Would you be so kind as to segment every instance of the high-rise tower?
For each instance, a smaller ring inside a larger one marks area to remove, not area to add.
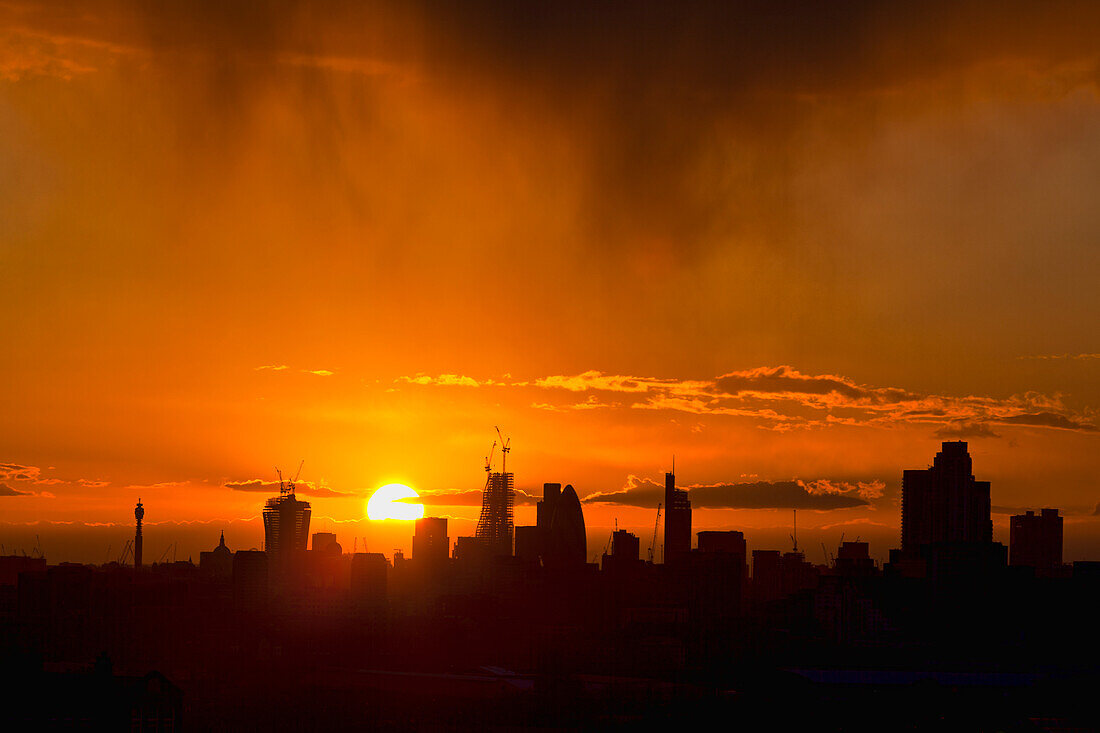
[[[691,505],[687,491],[676,488],[674,470],[665,474],[665,514],[664,537],[664,563],[675,562],[688,554],[691,547]]]
[[[497,427],[497,432],[502,445],[502,472],[491,472],[491,457],[486,459],[487,480],[484,488],[482,508],[475,534],[477,541],[492,555],[512,556],[514,530],[513,519],[514,491],[514,475],[506,471],[507,454],[510,450],[510,439],[505,440]]]
[[[944,442],[931,467],[920,470],[906,470],[903,474],[902,497],[902,552],[911,556],[919,553],[922,546],[943,542],[992,543],[990,484],[984,481],[976,481],[972,473],[972,462],[966,441],[949,441]]]
[[[544,497],[536,504],[537,530],[540,556],[544,565],[553,567],[568,566],[583,566],[587,559],[587,542],[582,508],[575,489],[568,484],[563,491],[560,484],[548,483],[544,485]]]
[[[136,528],[133,551],[135,569],[141,568],[142,563],[142,546],[143,542],[142,531],[142,523],[144,516],[144,508],[139,497],[138,503],[135,508]]]
[[[491,555],[511,555],[514,530],[513,519],[514,491],[514,478],[512,473],[502,472],[491,472],[485,485],[482,508],[476,530],[476,537],[489,551]]]
[[[280,471],[280,495],[267,500],[263,513],[265,536],[265,550],[275,561],[306,550],[307,546],[311,508],[308,502],[297,500],[295,493],[297,474],[293,480],[283,481]]]

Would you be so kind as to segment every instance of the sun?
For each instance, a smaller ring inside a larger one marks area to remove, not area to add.
[[[377,489],[369,499],[367,503],[367,515],[370,520],[385,520],[389,519],[407,521],[423,518],[425,512],[423,504],[409,503],[403,500],[419,498],[417,493],[406,485],[393,483],[385,485]]]

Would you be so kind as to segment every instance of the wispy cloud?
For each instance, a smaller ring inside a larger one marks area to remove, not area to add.
[[[361,496],[362,492],[337,491],[326,486],[306,481],[295,482],[295,489],[297,493],[320,498],[343,498]],[[279,492],[280,484],[276,481],[267,481],[260,479],[252,479],[248,480],[224,482],[223,487],[236,491],[275,494]]]
[[[393,382],[425,386],[429,385],[473,387],[496,385],[503,385],[504,383],[489,379],[482,381],[466,376],[454,374],[442,374],[434,376],[419,373],[414,376],[405,376],[399,377]]]
[[[254,370],[259,371],[265,370],[276,371],[284,371],[290,368],[288,365],[282,364],[274,364],[272,365],[265,365],[254,367]]]
[[[962,439],[965,438],[999,438],[1003,436],[995,432],[986,423],[974,423],[962,421],[943,426],[934,432],[935,437],[942,438]]]
[[[408,501],[422,503],[428,506],[481,506],[483,495],[483,489],[418,489],[419,499],[412,499]],[[515,505],[533,505],[541,498],[528,493],[521,489],[515,489]]]
[[[395,381],[421,386],[472,387],[491,385],[560,396],[554,400],[538,399],[529,403],[533,409],[562,412],[594,409],[627,408],[752,419],[761,428],[778,431],[843,426],[866,427],[888,427],[905,424],[937,425],[943,436],[997,437],[990,425],[1034,427],[1082,432],[1098,432],[1090,412],[1078,412],[1065,405],[1062,396],[1030,391],[1001,398],[975,395],[960,396],[917,392],[902,387],[865,385],[838,374],[806,374],[786,364],[734,371],[712,379],[690,380],[610,374],[592,370],[573,375],[548,375],[524,381],[497,381],[452,374],[404,376]]]
[[[1080,353],[1074,354],[1065,353],[1061,354],[1039,355],[1018,356],[1017,359],[1026,360],[1079,360],[1083,361],[1092,360],[1100,360],[1100,353]]]
[[[880,497],[886,484],[879,480],[855,483],[822,479],[807,481],[795,479],[787,481],[763,481],[693,485],[685,487],[694,508],[761,509],[793,509],[834,510],[869,506],[872,499]],[[581,500],[586,503],[606,503],[649,508],[664,500],[664,486],[651,480],[630,475],[624,488],[613,491],[591,493]]]

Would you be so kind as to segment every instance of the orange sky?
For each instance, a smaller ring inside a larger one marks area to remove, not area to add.
[[[978,478],[991,480],[999,539],[1014,509],[1054,505],[1065,510],[1067,557],[1100,557],[1099,421],[1100,185],[1100,10],[1088,3],[950,3],[914,10],[858,3],[514,4],[510,3],[270,4],[239,8],[221,3],[32,2],[0,2],[0,543],[29,549],[38,533],[51,560],[101,560],[110,542],[100,525],[128,525],[140,494],[158,546],[213,547],[219,527],[238,520],[240,546],[259,544],[258,514],[276,465],[290,468],[303,458],[317,530],[330,521],[348,550],[355,535],[388,548],[408,545],[409,527],[382,528],[360,521],[368,491],[394,480],[434,493],[432,512],[454,517],[452,535],[472,531],[470,492],[479,490],[495,424],[511,435],[517,487],[538,496],[543,480],[574,484],[582,497],[630,490],[584,508],[594,546],[616,521],[650,541],[653,516],[644,481],[659,481],[675,453],[681,485],[712,486],[713,507],[696,509],[696,527],[745,528],[752,546],[780,546],[794,505],[813,541],[836,542],[841,531],[872,538],[879,556],[896,540],[901,469],[929,464],[941,439],[968,439]]]

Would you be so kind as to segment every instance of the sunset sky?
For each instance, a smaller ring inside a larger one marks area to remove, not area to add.
[[[472,534],[495,425],[511,436],[521,524],[531,523],[543,481],[572,483],[583,500],[591,555],[600,551],[615,521],[650,544],[660,483],[675,454],[678,483],[692,490],[695,527],[743,529],[751,549],[787,547],[793,507],[810,560],[822,561],[819,544],[862,535],[878,558],[897,545],[901,470],[928,466],[943,440],[968,440],[977,478],[991,481],[996,539],[1007,542],[1007,517],[1020,509],[1056,506],[1066,514],[1066,559],[1100,559],[1100,8],[1096,3],[649,2],[269,3],[0,0],[0,541],[7,552],[40,544],[49,560],[104,561],[130,536],[137,497],[147,506],[146,557],[155,561],[171,543],[184,556],[216,546],[221,528],[233,550],[261,545],[260,509],[277,476],[305,459],[300,494],[313,504],[313,530],[335,530],[345,550],[411,548],[411,525],[365,521],[364,502],[376,486],[397,481],[417,489],[454,536]]]

